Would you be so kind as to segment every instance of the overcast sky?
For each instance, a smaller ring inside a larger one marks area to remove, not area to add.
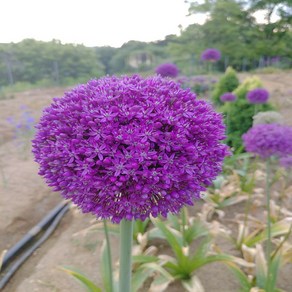
[[[119,47],[124,43],[130,40],[136,40],[148,42],[163,39],[166,35],[179,33],[179,25],[186,27],[191,23],[203,21],[197,16],[187,17],[188,9],[188,4],[184,4],[184,0],[2,0],[0,3],[0,43],[18,42],[26,38],[33,38],[38,40],[49,41],[53,39],[57,39],[64,43],[68,43],[83,44],[87,46],[110,46]]]

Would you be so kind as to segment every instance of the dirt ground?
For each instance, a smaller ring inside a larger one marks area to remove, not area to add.
[[[60,96],[65,92],[65,87],[34,90],[13,94],[12,98],[0,100],[0,248],[0,252],[10,247],[18,240],[61,200],[59,194],[52,192],[46,185],[41,177],[37,175],[38,168],[30,152],[30,137],[15,139],[15,128],[6,120],[12,117],[16,120],[20,120],[24,107],[37,121],[40,116],[43,108],[50,103],[53,97]],[[79,292],[84,290],[77,283],[58,268],[60,266],[69,266],[80,270],[96,283],[101,283],[99,263],[100,259],[100,250],[103,239],[103,233],[96,233],[85,236],[74,236],[75,233],[89,226],[94,216],[81,214],[73,207],[65,216],[54,233],[19,270],[3,290],[4,292],[61,291]],[[257,74],[261,79],[264,85],[271,93],[271,102],[278,107],[284,117],[287,124],[292,125],[292,72],[272,74]],[[198,275],[202,282],[206,292],[238,292],[238,284],[229,270],[218,264],[212,264],[200,270]],[[281,288],[286,289],[292,286],[291,276],[284,273],[281,277]],[[118,241],[117,237],[112,237],[112,249],[115,260],[118,255]],[[174,285],[167,291],[174,292],[184,291],[179,285]],[[247,76],[243,74],[239,77],[243,79]],[[226,242],[226,249],[230,248]],[[196,209],[200,207],[199,202]]]

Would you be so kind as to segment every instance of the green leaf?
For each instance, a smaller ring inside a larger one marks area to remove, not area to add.
[[[256,247],[256,257],[255,261],[256,265],[255,269],[256,273],[256,283],[258,287],[264,289],[266,285],[267,277],[267,264],[265,258],[265,257],[262,246],[258,244]]]
[[[154,256],[140,255],[136,255],[138,256],[133,256],[132,259],[133,264],[137,263],[142,264],[146,263],[157,262],[158,260],[158,258]]]
[[[132,276],[132,280],[131,284],[132,284],[131,290],[134,292],[138,291],[143,285],[146,280],[153,274],[153,270],[151,269],[147,269],[144,267],[140,267],[134,272],[133,272]]]
[[[249,280],[247,276],[238,266],[231,262],[227,262],[229,261],[225,262],[229,268],[233,273],[238,280],[241,286],[241,292],[249,292],[252,287],[252,285]]]
[[[110,267],[110,263],[109,262],[111,259],[108,258],[107,251],[107,244],[105,240],[104,241],[101,250],[101,271],[104,287],[105,285],[105,290],[108,292],[114,292],[112,291],[111,290],[111,278],[109,274]]]
[[[182,283],[183,287],[189,292],[203,292],[205,291],[202,285],[202,284],[199,279],[196,275],[193,275],[191,279],[189,280],[183,280]]]
[[[289,232],[290,224],[283,220],[278,222],[277,222],[271,226],[271,237],[275,237],[279,236],[284,235]],[[267,239],[267,229],[255,236],[248,236],[245,238],[243,243],[250,247]]]
[[[274,257],[271,262],[270,270],[270,274],[267,280],[267,288],[269,287],[268,291],[274,291],[276,288],[277,276],[278,278],[279,270],[280,266],[282,257],[281,252],[278,252]]]
[[[163,275],[160,274],[155,277],[153,282],[151,284],[149,291],[154,292],[160,292],[165,291],[172,282],[173,280],[174,279],[170,279],[163,276]]]
[[[181,234],[176,231],[176,230],[169,227],[163,222],[158,219],[152,219],[153,224],[157,227],[158,227],[165,237],[165,238],[170,245],[173,251],[176,255],[176,256],[179,261],[183,260],[185,257],[182,250],[183,243]]]
[[[88,292],[102,292],[101,288],[100,288],[97,286],[90,280],[84,275],[76,271],[71,268],[67,267],[61,267],[59,268],[68,274],[72,276],[83,284],[86,288]]]
[[[139,233],[143,235],[144,234],[145,234],[149,224],[150,220],[151,219],[147,218],[143,221],[139,220],[135,220],[134,222],[133,231],[134,236],[134,240],[136,240],[137,236]]]

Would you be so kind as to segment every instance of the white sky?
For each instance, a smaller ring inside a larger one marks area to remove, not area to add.
[[[179,25],[186,27],[190,24],[196,22],[203,22],[198,16],[187,17],[188,9],[188,4],[184,3],[184,0],[0,0],[0,43],[18,42],[26,38],[33,38],[38,40],[49,41],[53,39],[57,39],[64,43],[68,43],[83,44],[87,46],[102,46],[107,45],[115,47],[119,47],[124,43],[130,40],[135,40],[148,42],[163,39],[166,35],[179,33]]]

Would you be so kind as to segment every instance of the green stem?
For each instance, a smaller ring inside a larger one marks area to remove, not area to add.
[[[106,241],[106,249],[108,260],[108,271],[107,271],[109,275],[109,286],[110,292],[113,292],[113,278],[112,261],[111,251],[109,235],[107,224],[105,219],[103,222],[104,228],[105,237]]]
[[[270,201],[271,197],[270,192],[270,159],[268,158],[266,162],[266,195],[267,215],[267,243],[266,247],[267,265],[268,269],[267,278],[268,279],[267,284],[267,291],[269,292],[270,290],[269,284],[271,277],[270,272],[271,274],[271,218]]]
[[[133,233],[133,221],[130,221],[123,219],[120,224],[120,259],[119,282],[119,292],[130,292],[131,288],[131,262],[132,258],[131,253],[132,249]]]

